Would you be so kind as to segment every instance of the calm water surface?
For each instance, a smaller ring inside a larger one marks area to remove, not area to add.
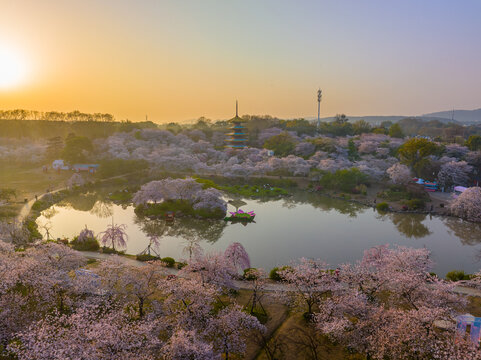
[[[232,242],[241,242],[251,257],[252,266],[268,269],[278,265],[287,264],[300,257],[321,258],[333,267],[345,262],[352,262],[361,258],[365,249],[382,244],[395,244],[413,247],[426,247],[431,250],[436,263],[434,271],[440,275],[455,269],[473,273],[481,268],[481,225],[467,222],[458,219],[417,214],[379,214],[373,209],[308,193],[301,193],[289,198],[271,201],[263,201],[243,199],[247,204],[241,207],[245,211],[254,210],[257,214],[255,222],[246,225],[226,223],[222,220],[216,221],[179,218],[170,227],[162,220],[139,219],[131,206],[124,207],[104,202],[97,194],[80,195],[66,200],[45,211],[37,221],[42,232],[42,225],[49,224],[51,236],[73,238],[86,225],[96,233],[103,231],[110,222],[126,224],[129,238],[126,253],[137,254],[146,249],[150,241],[149,235],[160,235],[160,242],[153,246],[160,255],[181,259],[187,257],[182,251],[187,240],[199,238],[205,251],[223,251]],[[229,205],[231,211],[236,210]]]

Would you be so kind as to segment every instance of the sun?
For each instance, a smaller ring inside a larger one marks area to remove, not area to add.
[[[23,60],[19,54],[12,50],[4,48],[0,44],[0,90],[8,89],[15,87],[19,85],[25,80],[26,70]]]

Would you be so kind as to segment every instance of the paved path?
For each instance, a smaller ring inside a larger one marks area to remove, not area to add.
[[[459,294],[477,297],[481,297],[481,290],[473,288],[460,285],[454,288],[454,292]],[[286,284],[269,280],[265,285],[264,288],[265,291],[273,292],[278,291],[287,291],[288,287]],[[113,256],[113,255],[87,251],[80,251],[85,257],[93,259],[102,260],[108,259]],[[124,256],[119,256],[120,260],[127,265],[138,267],[145,266],[146,263]],[[251,289],[250,283],[248,281],[237,280],[233,281],[235,286],[240,289]],[[170,274],[176,275],[179,270],[172,268],[165,268],[166,272]]]
[[[474,288],[462,286],[456,286],[454,289],[455,292],[460,294],[477,297],[481,297],[481,290]]]
[[[22,223],[29,214],[33,205],[37,200],[33,198],[23,205],[19,213],[16,218],[16,222]],[[63,187],[52,191],[47,193],[44,193],[36,197],[40,200],[45,196],[48,194],[53,194],[61,191],[67,189],[67,187]]]
[[[34,203],[37,199],[33,198],[23,205],[19,213],[16,218],[16,221],[22,223],[29,214]],[[137,172],[133,172],[126,174],[119,175],[100,180],[97,182],[102,182],[107,181],[118,178],[120,178],[134,174],[138,173],[138,170]],[[48,194],[52,194],[68,189],[68,187],[63,187],[58,189],[50,191],[50,192],[39,195],[37,197],[40,201],[44,196]]]
[[[115,255],[89,251],[80,251],[80,253],[86,257],[86,258],[100,260],[105,260],[110,258]],[[145,266],[145,263],[125,256],[118,256],[118,257],[124,264],[137,267]]]

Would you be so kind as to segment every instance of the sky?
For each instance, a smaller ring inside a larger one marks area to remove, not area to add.
[[[321,116],[332,116],[338,113],[352,115],[414,115],[452,109],[472,109],[481,107],[481,1],[477,0],[230,0],[41,0],[0,0],[0,109],[20,108],[43,111],[110,112],[118,119],[137,121],[147,119],[158,122],[185,121],[204,116],[213,120],[231,118],[235,111],[235,99],[239,100],[239,114],[268,114],[282,118],[317,117],[317,88],[323,88]]]

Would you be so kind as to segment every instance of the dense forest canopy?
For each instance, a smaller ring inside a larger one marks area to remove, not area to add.
[[[156,128],[157,126],[152,122],[111,122],[89,121],[67,121],[29,120],[0,120],[0,137],[15,138],[21,138],[44,139],[58,136],[65,138],[69,133],[74,133],[80,136],[85,136],[91,138],[107,137],[117,132],[127,132],[135,129]]]

